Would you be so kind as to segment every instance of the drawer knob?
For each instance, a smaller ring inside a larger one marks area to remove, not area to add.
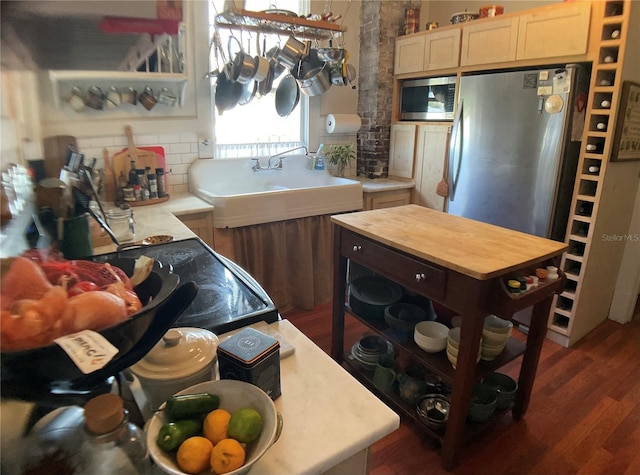
[[[427,276],[423,273],[416,273],[415,276],[416,281],[419,281],[417,282],[423,281],[427,279]]]
[[[362,250],[362,246],[360,245],[353,245],[353,252],[360,252]]]

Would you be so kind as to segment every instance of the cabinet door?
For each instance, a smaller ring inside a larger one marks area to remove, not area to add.
[[[529,14],[525,14],[520,17],[517,52],[517,59],[520,60],[561,56],[583,54],[587,53],[591,2],[576,2],[556,5],[551,8],[536,11]]]
[[[407,189],[403,189],[401,190],[396,190],[377,192],[364,193],[365,210],[369,210],[393,207],[410,204],[411,200],[411,192]]]
[[[446,199],[436,194],[436,188],[441,179],[443,174],[444,160],[449,126],[445,125],[423,125],[418,127],[416,153],[416,168],[415,203],[432,209],[443,210],[445,200]]]
[[[178,216],[179,219],[193,232],[212,248],[214,247],[213,230],[213,218],[211,212],[203,212],[199,213]]]
[[[427,33],[425,37],[424,54],[424,71],[430,71],[440,69],[459,67],[461,28],[441,31],[434,31]]]
[[[463,26],[460,65],[463,66],[514,61],[516,56],[518,33],[518,16],[513,18],[493,19],[486,21],[482,21],[475,25]]]
[[[424,67],[423,63],[425,43],[425,34],[415,35],[404,38],[396,38],[395,43],[394,70],[394,74],[399,74],[423,71]]]
[[[413,173],[415,138],[416,126],[408,124],[392,124],[390,134],[390,143],[389,166],[388,172],[389,176],[393,176],[407,178],[413,178]]]

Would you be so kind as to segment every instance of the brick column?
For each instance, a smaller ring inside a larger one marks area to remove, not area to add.
[[[411,5],[411,1],[389,0],[363,0],[361,4],[361,24],[360,29],[358,113],[362,119],[363,125],[358,134],[358,148],[357,171],[358,176],[373,178],[385,178],[388,174],[388,162],[392,103],[395,38],[403,33],[405,9]]]

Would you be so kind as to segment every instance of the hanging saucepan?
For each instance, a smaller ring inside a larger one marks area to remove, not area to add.
[[[280,50],[278,46],[275,46],[266,52],[265,56],[270,62],[274,64],[273,69],[273,79],[277,79],[286,69],[284,65],[283,65],[276,60]]]
[[[330,78],[332,85],[341,86],[345,86],[346,84],[345,79],[342,73],[342,61],[327,61],[329,68],[329,72]]]
[[[230,36],[228,42],[228,49],[229,57],[233,57],[231,79],[242,84],[248,83],[253,77],[256,71],[256,64],[254,58],[243,50],[240,42],[234,36]],[[231,46],[234,41],[240,46],[240,50],[233,55],[231,51]]]
[[[269,60],[269,69],[266,76],[263,80],[259,82],[258,87],[258,94],[261,96],[265,96],[271,92],[273,84],[274,76],[274,70],[276,63],[274,60]]]
[[[295,108],[299,102],[300,94],[300,90],[296,80],[290,73],[281,79],[276,91],[275,99],[276,109],[279,116],[284,117],[288,116]]]
[[[219,116],[225,111],[234,108],[238,103],[243,93],[243,84],[237,82],[229,79],[228,74],[223,71],[223,72],[218,73],[216,82],[215,97],[215,103]]]
[[[277,61],[288,69],[293,69],[306,53],[306,45],[295,38],[295,37],[291,36],[289,38],[279,51],[276,57]]]
[[[324,63],[324,64],[309,71],[304,74],[301,79],[298,79],[298,83],[301,91],[308,96],[314,96],[322,94],[330,88],[332,83],[329,74],[329,70],[328,63]]]
[[[243,91],[238,103],[240,106],[248,104],[253,99],[257,92],[258,84],[255,80],[252,80],[247,83],[243,85]]]

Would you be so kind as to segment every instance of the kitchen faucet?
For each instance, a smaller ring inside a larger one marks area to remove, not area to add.
[[[308,150],[305,144],[297,147],[269,156],[267,164],[267,167],[263,168],[260,163],[259,158],[253,158],[256,162],[252,168],[254,171],[269,170],[271,169],[276,170],[283,170],[283,155],[297,150],[304,149],[305,151],[305,155],[308,155]],[[279,157],[278,163],[274,165],[272,163],[272,159],[277,158],[275,157]]]

